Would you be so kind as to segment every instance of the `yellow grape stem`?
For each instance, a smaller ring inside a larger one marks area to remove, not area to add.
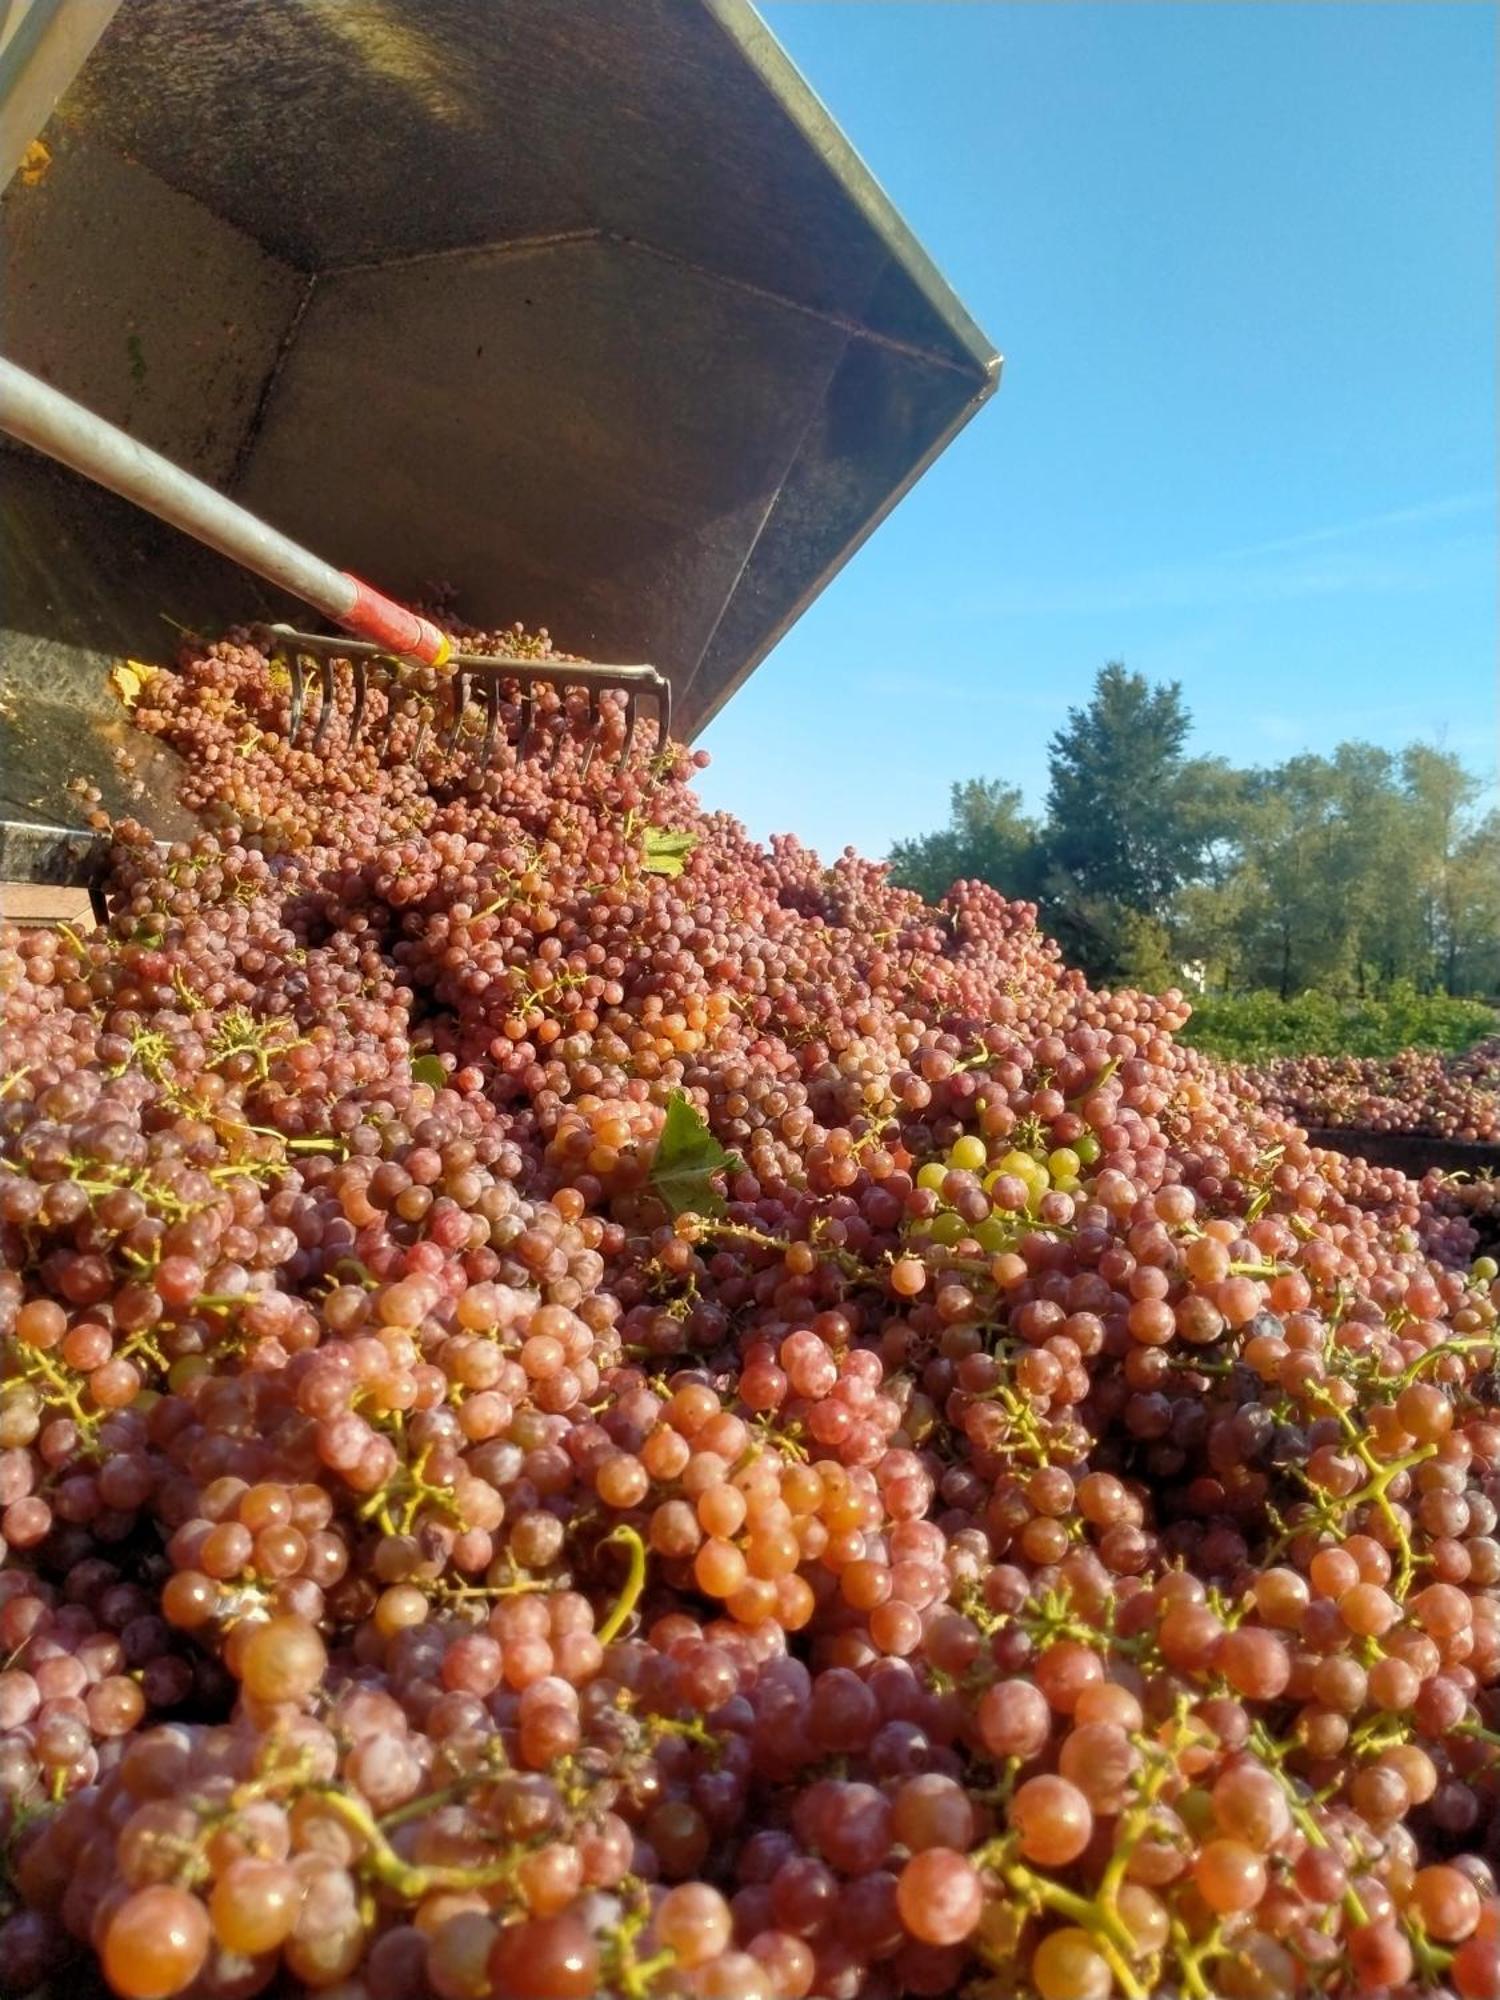
[[[647,1566],[645,1545],[638,1531],[622,1523],[604,1537],[605,1542],[623,1545],[629,1552],[629,1567],[624,1585],[610,1614],[596,1635],[601,1644],[608,1645],[618,1636],[634,1610],[644,1588]]]
[[[1135,1951],[1135,1940],[1115,1911],[1084,1898],[1019,1863],[1004,1867],[1003,1878],[1022,1900],[1049,1909],[1087,1932],[1108,1964],[1125,2000],[1148,2000],[1148,1990],[1132,1974],[1128,1961]]]
[[[407,1862],[396,1852],[368,1808],[348,1793],[319,1786],[316,1794],[325,1808],[365,1844],[355,1864],[404,1902],[418,1904],[435,1892],[446,1890],[463,1891],[481,1889],[509,1878],[514,1872],[516,1861],[511,1855],[486,1867],[466,1868],[434,1864],[422,1866]]]

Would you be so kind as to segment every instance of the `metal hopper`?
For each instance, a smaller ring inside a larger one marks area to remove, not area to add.
[[[744,0],[109,0],[32,0],[0,49],[0,104],[11,124],[0,168],[22,159],[4,194],[0,351],[339,564],[412,598],[446,584],[471,620],[547,624],[560,646],[587,658],[649,660],[671,679],[678,733],[697,733],[994,387],[999,360],[837,129]],[[208,629],[288,611],[250,577],[30,451],[4,446],[0,459],[5,548],[0,628],[0,816],[59,817],[61,780],[80,768],[78,714],[108,711],[104,666],[123,655],[162,656],[169,618]]]

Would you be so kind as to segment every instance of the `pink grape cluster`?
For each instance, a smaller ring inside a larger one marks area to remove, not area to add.
[[[1317,1056],[1287,1058],[1264,1066],[1255,1076],[1267,1099],[1311,1127],[1389,1133],[1420,1133],[1470,1143],[1500,1145],[1500,1036],[1488,1036],[1463,1052],[1446,1056],[1434,1050],[1406,1049],[1389,1059]]]
[[[446,749],[439,676],[372,695],[373,730],[290,745],[288,680],[249,633],[197,648],[145,686],[136,720],[183,752],[200,833],[161,853],[137,826],[115,828],[108,926],[0,936],[0,1991],[211,2000],[315,1992],[352,2000],[883,2000],[966,1991],[1034,2000],[1274,2000],[1298,1994],[1500,2000],[1500,1280],[1479,1239],[1486,1203],[1311,1147],[1288,1113],[1173,1037],[1190,1012],[1179,994],[1091,991],[1020,906],[969,882],[932,909],[849,852],[827,868],[789,837],[760,848],[688,789],[697,757],[645,737],[622,762],[623,716],[545,698],[530,753],[483,765],[467,729]]]

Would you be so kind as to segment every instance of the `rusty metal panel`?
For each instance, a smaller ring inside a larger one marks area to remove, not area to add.
[[[982,371],[992,353],[839,131],[743,0],[334,0],[129,0],[63,107],[171,185],[182,188],[288,261],[311,272],[585,228],[621,235]],[[869,308],[891,265],[907,279]]]
[[[0,247],[0,351],[213,484],[227,485],[252,432],[265,386],[310,281],[210,209],[88,135],[64,128],[54,134],[48,165],[33,184],[13,184],[3,204],[4,229]]]
[[[441,580],[470,614],[545,623],[566,648],[602,658],[648,657],[684,687],[848,342],[842,330],[629,246],[593,239],[540,248],[477,252],[444,260],[441,311],[396,271],[376,267],[320,278],[246,467],[240,498],[341,564],[366,567],[393,591],[416,593]]]
[[[690,686],[693,732],[703,728],[972,415],[983,393],[962,373],[926,368],[907,352],[868,341],[850,341],[816,406],[795,461],[790,465]]]
[[[176,802],[182,771],[174,752],[129,725],[107,684],[109,662],[124,655],[158,661],[175,651],[177,635],[165,617],[215,633],[235,592],[255,592],[243,607],[249,616],[281,616],[286,606],[218,557],[30,452],[0,450],[0,539],[4,564],[0,658],[0,819],[79,824],[82,806],[68,788],[74,778],[96,785],[113,816],[139,818],[169,838],[187,835],[192,822]]]

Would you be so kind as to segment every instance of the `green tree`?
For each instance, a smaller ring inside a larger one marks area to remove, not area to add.
[[[1450,900],[1452,935],[1455,941],[1449,965],[1448,992],[1487,995],[1500,994],[1500,811],[1492,810],[1468,829],[1456,846],[1450,869]]]
[[[1426,979],[1457,992],[1460,965],[1470,945],[1463,905],[1473,899],[1472,869],[1459,861],[1473,833],[1470,815],[1480,793],[1479,784],[1452,753],[1416,743],[1403,752],[1402,773],[1408,810],[1410,854],[1415,866],[1413,914],[1420,927],[1427,958]]]
[[[1088,705],[1072,711],[1050,745],[1048,819],[1041,828],[1024,813],[1020,791],[1001,781],[981,778],[953,785],[948,827],[893,847],[894,878],[935,901],[960,877],[978,877],[1010,896],[1034,900],[1068,958],[1097,978],[1158,986],[1180,982],[1189,966],[1201,962],[1210,989],[1270,989],[1284,1000],[1308,991],[1356,1001],[1376,993],[1493,994],[1500,986],[1500,812],[1477,817],[1480,785],[1454,755],[1418,744],[1398,754],[1353,740],[1258,771],[1184,754],[1191,721],[1176,683],[1157,686],[1113,662],[1099,673]]]
[[[1000,781],[973,779],[952,784],[949,825],[933,833],[893,843],[889,858],[893,880],[920,893],[928,902],[936,902],[958,879],[982,879],[1013,899],[1034,900],[1041,887],[1043,860],[1037,824],[1024,813],[1021,790]]]
[[[1239,909],[1239,976],[1247,985],[1273,987],[1284,999],[1308,985],[1351,991],[1357,984],[1358,924],[1350,903],[1352,851],[1339,808],[1337,776],[1329,759],[1304,753],[1272,769],[1251,774],[1242,846]]]
[[[1176,949],[1171,907],[1178,892],[1202,872],[1207,854],[1226,838],[1230,787],[1225,769],[1209,760],[1188,760],[1183,752],[1192,722],[1176,682],[1155,686],[1117,661],[1100,670],[1088,706],[1072,711],[1050,745],[1044,909],[1065,947],[1092,976],[1113,978],[1170,960]]]
[[[1246,985],[1274,987],[1284,1000],[1297,988],[1301,968],[1301,948],[1318,879],[1315,850],[1317,803],[1323,788],[1315,779],[1316,759],[1306,758],[1274,770],[1254,774],[1249,782],[1238,903],[1238,977]]]
[[[1368,744],[1349,742],[1337,745],[1329,761],[1328,891],[1339,903],[1338,929],[1343,937],[1348,973],[1358,994],[1364,995],[1372,985],[1406,976],[1410,971],[1410,928],[1402,919],[1411,902],[1410,885],[1402,880],[1407,864],[1406,809],[1399,782],[1399,765],[1391,753]]]
[[[1200,837],[1192,822],[1183,750],[1192,721],[1175,682],[1155,687],[1116,661],[1100,671],[1088,706],[1070,710],[1067,724],[1052,740],[1049,757],[1048,844],[1051,857],[1087,897],[1100,897],[1143,913],[1160,908],[1194,872]]]
[[[1308,989],[1358,996],[1402,987],[1463,993],[1493,991],[1500,978],[1500,821],[1474,818],[1478,781],[1450,754],[1416,744],[1397,756],[1371,745],[1347,741],[1326,756],[1302,755],[1270,769],[1240,774],[1239,825],[1224,868],[1212,852],[1197,883],[1181,891],[1172,910],[1177,933],[1213,964],[1222,987],[1271,987],[1284,998]]]
[[[1225,989],[1237,983],[1246,881],[1243,864],[1247,816],[1251,808],[1251,776],[1220,759],[1196,759],[1185,762],[1181,777],[1182,811],[1195,843],[1194,878],[1184,883],[1162,920],[1170,932],[1174,962],[1179,971],[1192,962],[1202,966],[1208,987]]]
[[[1248,773],[1219,758],[1197,758],[1184,761],[1177,782],[1177,807],[1184,833],[1191,846],[1191,879],[1218,888],[1228,881],[1238,863],[1243,839]]]

